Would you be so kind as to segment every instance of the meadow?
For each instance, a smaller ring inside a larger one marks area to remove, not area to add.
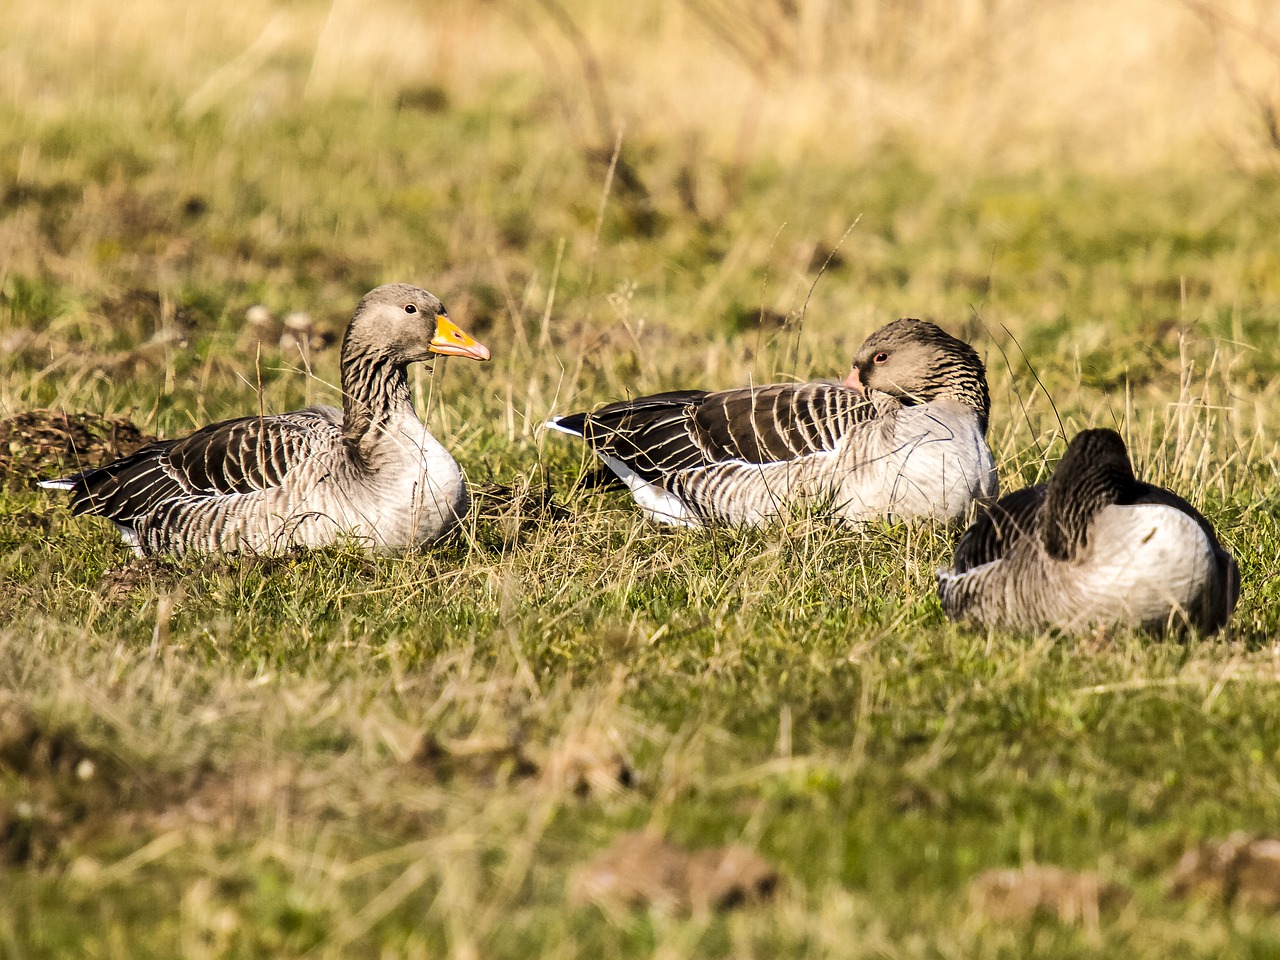
[[[419,407],[481,493],[457,537],[423,552],[372,558],[351,546],[266,558],[134,562],[106,522],[76,517],[30,480],[66,467],[14,432],[0,455],[0,955],[4,957],[1264,957],[1280,952],[1276,916],[1244,897],[1176,894],[1171,876],[1184,851],[1235,831],[1274,832],[1280,819],[1280,176],[1280,14],[1248,2],[1037,3],[687,0],[628,5],[589,0],[246,2],[224,10],[150,0],[5,1],[0,45],[0,419],[37,409],[115,417],[164,438],[220,418],[336,400],[338,334],[360,295],[382,281],[423,284],[495,355],[492,363],[440,362],[415,374]],[[895,316],[925,316],[974,343],[986,360],[994,400],[990,438],[1005,490],[1045,478],[1077,429],[1110,425],[1126,436],[1141,476],[1184,494],[1211,519],[1242,568],[1242,599],[1225,634],[1166,641],[1119,629],[1074,638],[978,630],[946,622],[933,592],[958,530],[930,522],[856,530],[802,517],[758,532],[669,530],[644,521],[624,495],[578,483],[592,465],[583,447],[542,427],[548,416],[647,391],[842,376],[864,336]],[[777,870],[771,895],[735,910],[602,906],[579,897],[582,865],[635,829],[695,850],[739,844]],[[984,870],[1035,864],[1090,872],[1125,892],[1075,916],[1000,916],[970,886]],[[311,313],[316,335],[284,343],[245,322],[249,306]]]

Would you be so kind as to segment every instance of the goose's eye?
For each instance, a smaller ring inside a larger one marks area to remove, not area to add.
[[[882,364],[888,361],[890,355],[886,352],[881,352],[876,354],[873,359],[875,364]]]
[[[404,310],[407,314],[414,314],[418,311],[415,305],[413,303],[405,305]]]

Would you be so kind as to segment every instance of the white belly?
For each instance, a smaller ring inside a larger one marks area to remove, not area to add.
[[[853,465],[839,486],[839,515],[849,519],[929,517],[949,520],[962,516],[975,499],[991,499],[998,495],[998,480],[994,461],[974,409],[953,403],[938,402],[901,410],[891,432],[859,433],[848,438],[848,448],[840,454]]]
[[[371,443],[370,457],[371,476],[348,495],[340,512],[344,531],[377,547],[392,548],[416,545],[436,539],[451,530],[466,512],[468,500],[463,475],[455,460],[414,416],[394,421]]]
[[[1065,565],[1075,598],[1059,612],[1070,626],[1109,622],[1158,626],[1176,614],[1196,608],[1218,574],[1213,548],[1196,520],[1174,507],[1157,504],[1106,507],[1097,515],[1091,528],[1089,548],[1075,563]]]
[[[357,469],[350,462],[324,458],[296,466],[278,488],[232,499],[224,505],[210,504],[209,542],[192,544],[204,549],[277,553],[295,546],[322,547],[347,538],[368,549],[391,550],[425,544],[448,533],[466,512],[468,501],[465,480],[455,460],[415,417],[400,417],[367,441],[367,469]]]

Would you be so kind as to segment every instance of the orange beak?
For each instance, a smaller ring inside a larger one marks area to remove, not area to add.
[[[861,382],[859,372],[855,365],[844,381],[845,386],[861,393],[866,393]]]
[[[430,351],[437,354],[449,356],[460,356],[483,361],[491,360],[490,350],[462,330],[451,321],[447,315],[442,313],[436,317],[436,331],[429,347]]]

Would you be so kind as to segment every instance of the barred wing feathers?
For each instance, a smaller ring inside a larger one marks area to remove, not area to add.
[[[72,484],[74,514],[99,514],[126,525],[166,502],[247,494],[279,487],[294,466],[340,444],[340,430],[329,410],[315,409],[283,415],[234,419],[210,425],[182,439],[156,443],[116,462],[65,479]]]
[[[854,425],[877,416],[875,407],[859,393],[841,385],[826,383],[773,384],[757,388],[745,388],[713,394],[701,403],[694,414],[694,432],[700,447],[710,461],[737,460],[757,464],[787,461],[833,450]]]
[[[705,391],[674,391],[607,405],[591,414],[576,414],[558,418],[551,423],[557,429],[580,436],[598,453],[625,464],[646,482],[658,481],[668,474],[695,466],[704,461],[690,433],[691,414],[708,395]]]
[[[659,482],[689,469],[729,462],[760,464],[784,462],[832,451],[854,426],[878,416],[876,408],[860,394],[841,385],[827,383],[773,384],[712,393],[700,391],[677,391],[611,404],[596,412],[560,418],[554,425],[564,431],[579,434],[599,453],[622,462],[646,480]]]

